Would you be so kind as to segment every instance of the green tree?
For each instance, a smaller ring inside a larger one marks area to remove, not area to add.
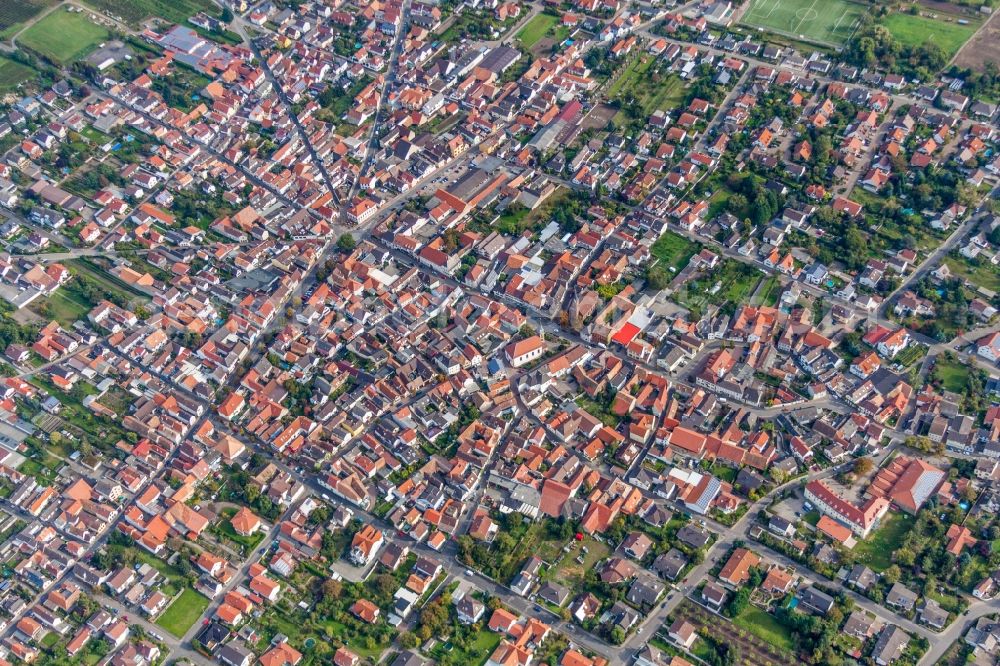
[[[344,233],[337,239],[337,245],[338,249],[344,252],[350,252],[354,250],[356,246],[356,239],[349,233]]]

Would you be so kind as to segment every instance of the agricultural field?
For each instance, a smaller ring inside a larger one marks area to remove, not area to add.
[[[958,53],[955,58],[954,64],[960,67],[972,69],[978,71],[984,71],[988,63],[1000,62],[1000,21],[995,11],[993,16],[988,22],[974,37],[967,42]]]
[[[804,40],[832,46],[840,46],[846,43],[854,33],[861,17],[867,12],[866,5],[844,0],[752,0],[750,8],[743,16],[742,23],[749,26]]]
[[[209,0],[84,0],[87,4],[113,17],[119,17],[125,22],[138,27],[146,18],[157,17],[172,23],[183,23],[191,16],[202,11],[214,16],[218,15],[218,8]]]
[[[44,10],[56,4],[56,0],[5,0],[0,6],[0,39],[9,39],[24,27],[25,23],[34,18]]]
[[[903,46],[914,47],[930,42],[937,44],[949,59],[953,57],[978,28],[979,22],[974,20],[964,25],[958,24],[954,16],[945,21],[940,14],[937,18],[900,12],[892,12],[880,22]]]
[[[18,43],[60,64],[67,64],[84,56],[98,44],[108,39],[110,34],[106,28],[93,22],[85,13],[71,12],[60,9],[49,14],[23,32],[18,39]]]
[[[34,76],[34,72],[28,67],[18,62],[6,58],[0,57],[0,92],[12,90],[25,81],[29,80]]]

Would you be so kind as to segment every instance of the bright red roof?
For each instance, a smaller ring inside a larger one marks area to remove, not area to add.
[[[637,326],[631,323],[626,323],[612,338],[613,341],[622,345],[628,345],[639,333],[641,329]]]

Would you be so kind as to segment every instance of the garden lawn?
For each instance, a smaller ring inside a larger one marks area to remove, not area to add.
[[[969,367],[956,362],[952,362],[939,358],[935,361],[935,365],[933,374],[934,378],[940,380],[945,390],[961,394],[965,393],[969,376]]]
[[[609,407],[592,399],[585,395],[581,395],[576,400],[577,404],[591,415],[601,421],[603,424],[616,429],[622,419],[613,413]]]
[[[748,303],[751,295],[762,278],[760,271],[753,267],[731,259],[725,259],[716,267],[687,282],[679,291],[676,297],[679,302],[689,308],[702,308],[709,304],[722,306],[727,305],[734,309],[740,305]]]
[[[215,530],[217,534],[250,550],[256,547],[265,537],[267,534],[261,531],[249,536],[244,536],[237,533],[231,524],[231,520],[237,511],[231,508],[223,511],[217,524]]]
[[[59,322],[63,327],[68,328],[76,321],[84,318],[94,306],[84,301],[79,295],[66,289],[66,285],[47,297],[32,304],[31,309],[47,318],[52,318]]]
[[[539,13],[528,22],[517,34],[517,38],[521,43],[523,47],[529,49],[547,35],[549,31],[559,23],[559,17],[545,13]]]
[[[672,267],[678,272],[686,266],[693,255],[697,253],[699,248],[697,244],[674,232],[667,231],[651,246],[651,253],[667,267]]]
[[[658,82],[652,79],[657,59],[650,55],[642,55],[630,62],[625,68],[621,75],[608,89],[608,99],[622,103],[634,102],[637,106],[638,122],[643,125],[651,114],[658,109],[667,111],[675,109],[683,102],[685,94],[685,84],[675,73],[661,73]],[[615,117],[615,124],[621,126],[629,123],[628,113],[623,109]]]
[[[460,664],[471,666],[485,663],[501,641],[501,634],[484,630],[476,633],[467,642],[463,649],[449,641],[440,641],[431,651],[432,656],[439,660],[447,658],[449,663]]]
[[[900,545],[904,537],[913,527],[914,520],[911,515],[900,512],[890,512],[883,520],[881,526],[864,539],[859,540],[853,551],[858,562],[865,564],[877,572],[881,572],[891,566],[893,553]]]
[[[1000,271],[987,260],[975,260],[975,263],[963,258],[959,259],[948,257],[945,262],[952,274],[963,279],[976,286],[995,292],[1000,291]]]
[[[586,571],[592,568],[600,561],[609,555],[610,549],[607,545],[594,539],[587,535],[583,541],[573,542],[569,552],[565,553],[559,564],[548,572],[548,579],[562,584],[572,589],[578,588],[583,582]],[[584,564],[580,564],[575,560],[581,553],[584,546],[589,550],[584,556]]]
[[[761,287],[757,293],[758,304],[766,306],[773,307],[777,305],[782,289],[780,279],[776,276],[772,275],[766,279],[765,284]]]
[[[533,210],[523,206],[513,206],[504,211],[498,218],[496,222],[496,229],[502,233],[510,235],[518,235],[527,230],[539,230],[550,222],[553,211],[560,207],[571,194],[569,189],[560,187],[545,200]]]
[[[329,620],[325,625],[328,632],[345,644],[351,650],[371,663],[378,663],[379,659],[387,646],[376,644],[371,647],[367,646],[365,640],[366,635],[364,630],[357,631],[357,626],[353,629],[346,624],[335,620]],[[317,640],[329,640],[322,636],[311,635],[303,631],[301,626],[276,623],[281,632],[288,636],[298,637],[304,641],[311,637]]]
[[[47,456],[42,459],[28,458],[23,462],[18,471],[40,480],[47,484],[53,483],[58,476],[57,471],[61,468],[63,463],[58,459],[51,456]]]
[[[176,637],[183,637],[190,627],[198,620],[209,604],[209,599],[190,588],[185,588],[181,594],[163,613],[155,622]]]
[[[711,474],[721,480],[731,484],[735,482],[735,479],[738,473],[736,469],[727,465],[717,463],[712,465],[710,469]]]
[[[24,31],[18,39],[18,43],[60,64],[64,64],[78,60],[100,43],[107,40],[111,34],[106,28],[91,21],[87,13],[70,12],[58,8]]]
[[[99,284],[104,290],[125,300],[148,302],[149,296],[134,288],[108,272],[87,258],[77,258],[62,262],[74,275],[84,275]]]
[[[949,60],[975,32],[979,26],[976,20],[962,26],[953,20],[948,22],[938,19],[914,15],[903,12],[890,12],[881,22],[898,42],[906,46],[913,47],[920,46],[926,42],[932,42],[941,47],[945,55]]]
[[[776,647],[790,652],[794,651],[794,644],[791,634],[787,628],[779,622],[771,615],[761,609],[751,605],[746,608],[742,613],[733,620],[738,627],[745,629],[754,635]]]

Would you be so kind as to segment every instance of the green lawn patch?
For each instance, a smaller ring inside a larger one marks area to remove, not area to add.
[[[651,114],[658,109],[671,110],[681,105],[685,96],[685,84],[676,74],[658,71],[660,61],[647,53],[632,60],[608,89],[608,99],[617,102],[620,106],[620,111],[614,118],[614,123],[620,127],[643,127]]]
[[[72,12],[61,9],[52,12],[23,32],[18,39],[18,43],[60,64],[65,64],[80,59],[100,43],[107,40],[111,34],[106,28],[91,21],[87,13]]]
[[[962,258],[947,257],[944,262],[954,276],[959,277],[977,287],[1000,293],[1000,270],[987,260],[969,260]]]
[[[761,609],[751,605],[746,608],[742,613],[733,620],[738,627],[745,629],[759,638],[780,649],[790,652],[794,651],[794,642],[791,634],[785,626],[780,623],[771,615]]]
[[[773,307],[777,305],[782,290],[782,286],[779,277],[772,275],[767,278],[765,283],[759,290],[757,294],[758,303],[764,306]]]
[[[37,300],[29,306],[32,311],[47,319],[56,319],[64,328],[69,328],[74,322],[84,318],[93,306],[85,301],[79,294],[67,289],[68,283],[48,297]]]
[[[977,30],[979,22],[973,19],[964,25],[957,24],[956,19],[948,21],[896,11],[890,13],[882,19],[881,24],[886,27],[895,39],[905,46],[914,47],[920,46],[927,42],[931,42],[940,46],[945,53],[946,57],[950,59]]]
[[[547,35],[560,21],[559,17],[545,13],[539,13],[528,22],[517,34],[517,39],[521,42],[522,46],[529,49]]]
[[[343,622],[331,620],[325,623],[326,636],[331,636],[341,641],[354,652],[371,663],[378,663],[380,656],[387,646],[377,642],[373,645],[367,644],[366,640],[368,625],[363,625],[351,616],[350,620]],[[288,636],[306,640],[311,637],[304,633],[301,625],[287,621],[275,622],[281,632]],[[320,640],[328,640],[325,636],[319,636]]]
[[[155,622],[176,637],[182,637],[200,617],[209,604],[209,599],[190,588],[185,588],[181,594],[163,613]]]
[[[751,295],[763,277],[760,271],[742,262],[726,258],[714,269],[710,270],[687,282],[676,296],[677,300],[690,309],[702,310],[708,305],[724,306],[734,311],[738,306],[748,303]]]
[[[197,106],[201,97],[201,91],[212,81],[209,77],[188,67],[182,65],[176,67],[171,76],[154,78],[152,89],[160,94],[168,105],[187,113]]]
[[[857,561],[866,565],[876,572],[881,572],[891,566],[893,553],[898,548],[906,534],[913,528],[914,518],[908,514],[900,512],[891,512],[884,517],[881,526],[864,539],[859,541],[853,550]]]
[[[538,231],[550,222],[554,211],[565,204],[572,193],[568,188],[560,187],[533,210],[519,204],[511,205],[499,215],[495,223],[495,230],[503,234],[512,236],[519,235],[527,230]]]
[[[969,367],[954,361],[950,361],[939,357],[935,361],[933,375],[934,379],[940,381],[945,390],[961,394],[965,393],[970,372]]]
[[[467,640],[464,647],[460,647],[451,641],[439,641],[431,651],[431,656],[440,661],[447,659],[447,663],[462,664],[469,666],[485,663],[501,641],[501,634],[484,630],[472,634],[471,640]]]
[[[962,600],[958,594],[951,594],[935,589],[924,595],[938,602],[944,610],[953,613],[961,612]]]
[[[738,472],[735,468],[724,464],[716,463],[711,466],[709,471],[714,476],[730,484],[734,483]]]
[[[502,35],[517,19],[509,19],[504,22],[498,21],[492,11],[481,9],[473,10],[466,7],[462,14],[456,17],[453,22],[439,37],[439,42],[450,43],[465,38],[473,40],[480,39],[490,39],[495,30]]]
[[[25,65],[7,58],[0,57],[0,91],[8,91],[14,89],[20,84],[31,79],[34,75],[33,70]]]
[[[679,272],[685,267],[693,255],[697,253],[699,249],[698,244],[672,231],[667,231],[652,245],[650,250],[652,254],[663,263],[665,267],[672,268]]]
[[[33,477],[43,485],[49,485],[54,482],[56,475],[38,461],[33,459],[28,459],[23,462],[18,471],[29,476]]]
[[[98,283],[102,289],[123,301],[140,302],[146,302],[150,300],[148,295],[132,287],[123,281],[111,274],[88,258],[78,258],[61,262],[74,274],[84,276]]]
[[[576,403],[583,409],[609,427],[616,428],[622,419],[610,411],[610,406],[594,400],[585,395],[581,395],[576,399]]]
[[[179,570],[162,559],[152,555],[144,550],[136,548],[136,560],[148,564],[158,571],[167,581],[161,589],[164,594],[170,596],[177,593],[185,584],[184,577]]]
[[[708,219],[713,219],[727,210],[728,203],[731,193],[724,187],[720,187],[714,191],[709,199],[709,206]]]
[[[826,0],[822,2],[815,0],[752,0],[750,7],[741,19],[743,24],[796,38],[834,46],[844,45],[853,34],[861,18],[867,11],[867,7],[863,4],[842,0]]]
[[[563,554],[559,563],[548,572],[547,578],[552,581],[560,583],[572,589],[579,587],[583,583],[586,571],[590,570],[600,561],[607,557],[610,552],[609,546],[603,542],[597,541],[588,535],[581,542],[573,541],[569,551]],[[583,554],[583,563],[578,563],[577,558]],[[583,553],[583,547],[587,547],[587,552]]]
[[[252,550],[264,539],[266,535],[263,531],[259,531],[253,535],[245,536],[238,534],[233,527],[231,521],[232,517],[236,514],[236,510],[231,508],[226,508],[220,515],[220,520],[213,529],[216,534],[221,537],[243,546],[248,550]]]

